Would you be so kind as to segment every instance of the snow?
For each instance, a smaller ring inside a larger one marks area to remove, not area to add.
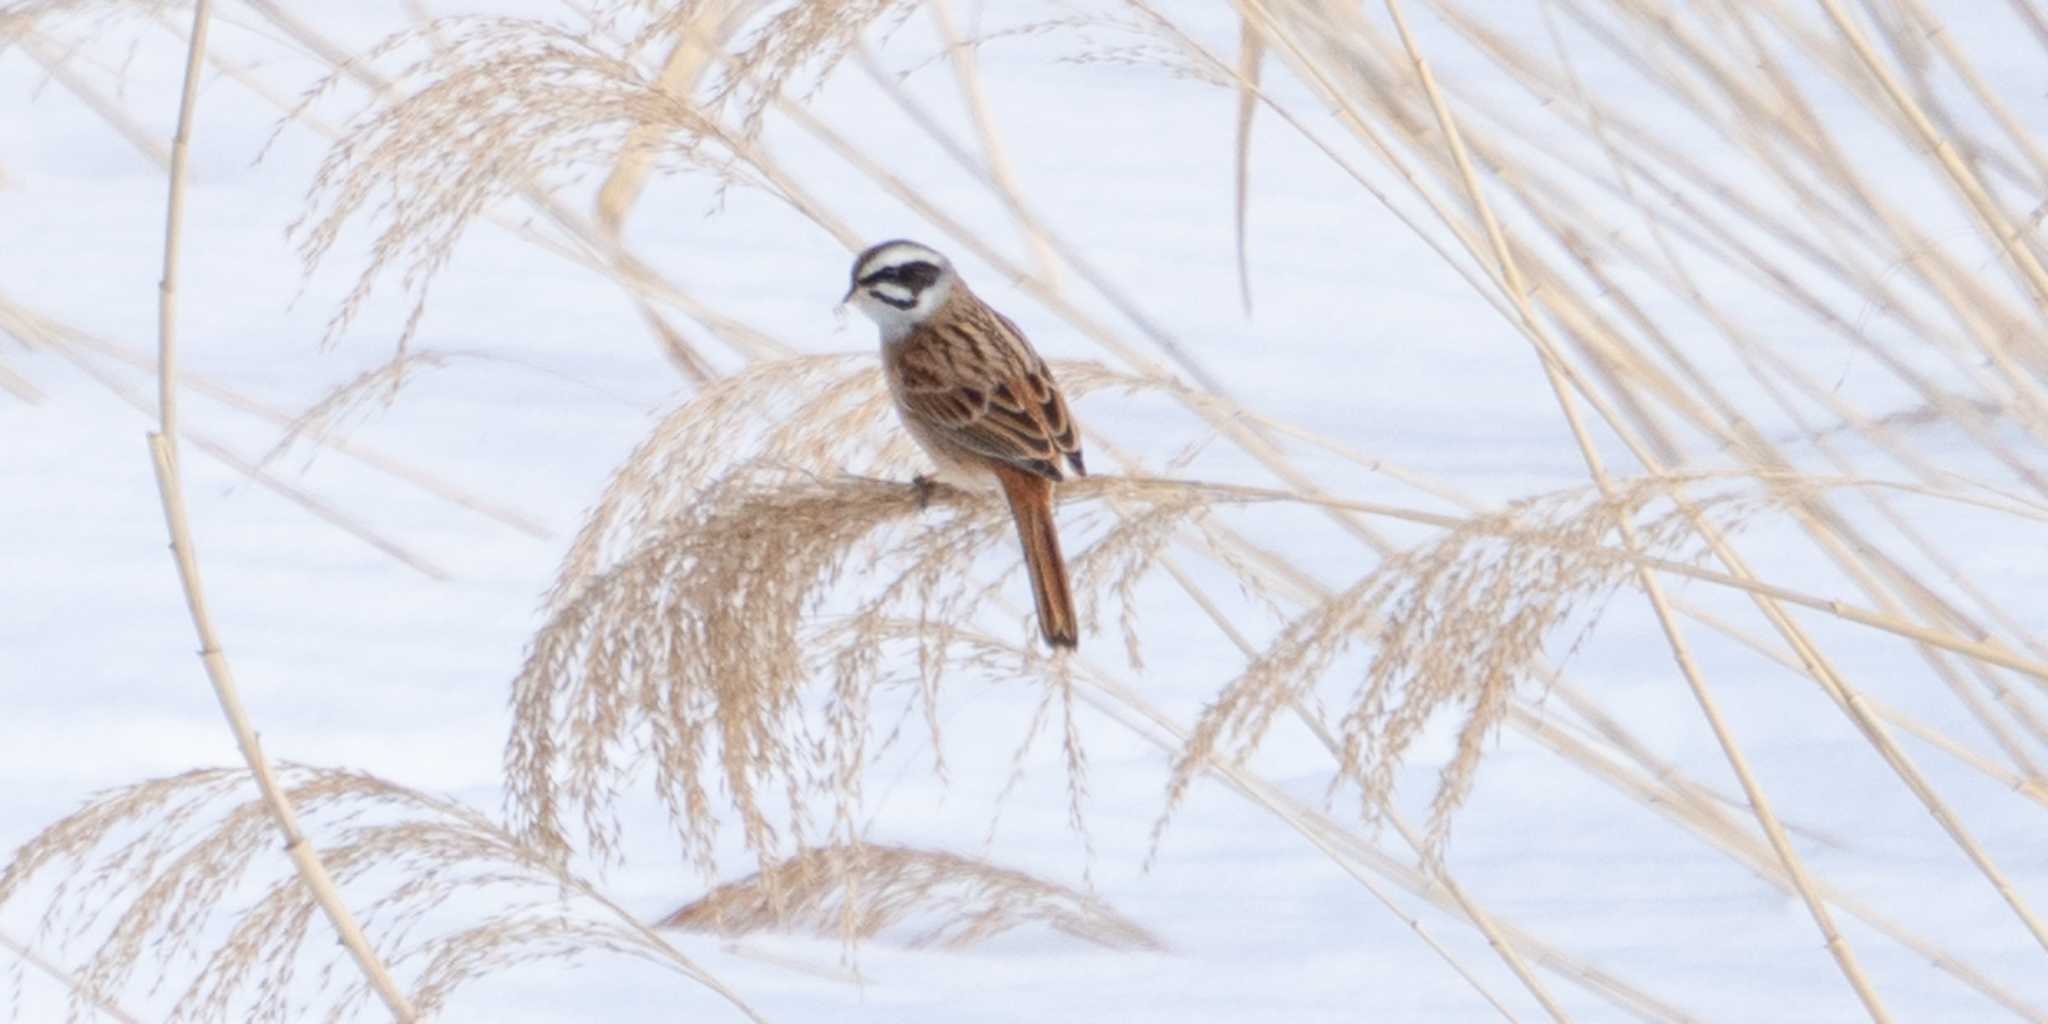
[[[351,436],[523,510],[553,532],[536,539],[423,495],[335,454],[286,456],[274,469],[449,573],[429,580],[206,457],[187,457],[187,487],[206,588],[250,710],[273,757],[366,770],[497,811],[508,691],[563,547],[610,473],[683,389],[616,286],[487,225],[476,227],[435,287],[417,345],[502,355],[429,373]],[[1054,226],[1251,406],[1497,502],[1583,484],[1583,466],[1525,341],[1416,237],[1277,120],[1257,126],[1250,234],[1256,313],[1238,311],[1229,226],[1229,92],[1112,64],[1047,64],[1057,44],[1033,37],[983,47],[985,82],[1025,188]],[[859,987],[787,969],[745,952],[836,966],[832,940],[675,938],[773,1020],[932,1021],[1071,1019],[1186,1021],[1487,1020],[1492,1010],[1367,891],[1276,819],[1213,782],[1199,783],[1144,870],[1168,760],[1109,719],[1088,712],[1090,856],[1066,826],[1066,779],[1055,742],[1040,738],[986,852],[998,862],[1096,891],[1169,942],[1170,953],[1109,953],[1031,934],[960,954],[865,947]],[[0,396],[0,839],[9,848],[105,786],[239,759],[196,660],[143,439],[154,422],[54,355],[0,343],[0,361],[42,389],[37,405]],[[1489,911],[1707,1020],[1845,1020],[1861,1014],[1798,901],[1512,731],[1496,740],[1451,845],[1450,869]],[[293,129],[258,163],[275,112],[216,76],[201,105],[179,310],[187,368],[293,411],[384,358],[408,308],[391,286],[333,349],[320,339],[361,253],[347,247],[305,283],[287,238],[323,144]],[[1727,642],[1701,638],[1701,659],[1781,815],[1846,842],[1797,841],[1814,873],[1931,937],[2033,1004],[2048,1005],[2042,950],[1816,687]],[[165,176],[21,55],[0,50],[0,295],[139,353],[153,352]],[[867,351],[870,328],[832,315],[848,257],[831,238],[764,196],[685,182],[652,189],[627,233],[635,251],[726,311],[810,352]],[[978,853],[1038,691],[1003,680],[957,685],[947,704],[949,787],[919,757],[894,755],[871,776],[869,814],[887,840]],[[1639,595],[1621,593],[1567,674],[1663,756],[1728,793],[1738,792]],[[725,1005],[674,974],[603,956],[509,973],[465,991],[443,1019],[504,1021],[720,1019]],[[1240,663],[1184,596],[1148,588],[1145,693],[1185,722]],[[1911,748],[1944,796],[2034,903],[2048,902],[2039,808],[1920,746]],[[1802,613],[1845,670],[1884,699],[1993,751],[1905,643]],[[2009,519],[1928,504],[1923,526],[1977,530],[1965,567],[2041,631],[2048,626],[2040,545]],[[1836,918],[1901,1020],[1989,1019],[1998,1009],[1912,953],[1840,913]],[[180,46],[145,23],[121,23],[88,52],[128,66],[125,107],[162,138],[173,121]],[[615,897],[651,918],[689,898],[697,879],[664,861],[668,830],[655,807],[634,805],[635,859],[608,877]],[[1203,433],[1167,405],[1105,392],[1076,404],[1082,423],[1161,463]],[[799,138],[776,138],[780,150],[871,237],[937,234]],[[977,260],[956,254],[964,273],[1051,358],[1105,359],[1104,353]],[[848,69],[818,108],[878,154],[930,147]],[[1301,515],[1253,537],[1348,585],[1370,562],[1325,522]],[[1943,12],[2040,130],[2039,67],[1959,5]],[[1470,925],[1395,895],[1525,1020],[1541,1013]],[[1013,253],[1017,234],[981,189],[933,151],[915,183]],[[1304,732],[1283,730],[1251,766],[1310,805],[1322,802],[1329,762]],[[1750,555],[1821,592],[1849,593],[1809,546],[1767,526],[1743,537]],[[278,429],[187,390],[189,425],[257,457]],[[312,65],[253,33],[242,15],[214,38],[296,92]],[[405,22],[396,3],[324,4],[316,23],[358,46]],[[1417,497],[1305,447],[1300,462],[1349,498]],[[1402,798],[1418,816],[1451,745],[1438,729],[1414,752]],[[1197,463],[1204,478],[1269,483],[1243,455],[1212,442]],[[1847,391],[1881,409],[1887,393],[1831,338],[1814,360],[1848,368]],[[31,971],[15,1019],[50,1020],[63,994]],[[1581,1020],[1612,1019],[1620,1011],[1551,974],[1546,982]],[[881,52],[892,68],[930,52],[916,17]],[[1483,71],[1422,18],[1449,76]],[[1743,602],[1695,583],[1675,592],[1736,615]],[[953,118],[945,67],[912,77]],[[0,931],[32,936],[34,912],[7,908]],[[1232,53],[1226,5],[1215,5],[1211,43]],[[1109,628],[1091,654],[1120,663]]]

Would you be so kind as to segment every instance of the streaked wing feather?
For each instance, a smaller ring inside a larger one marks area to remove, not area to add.
[[[1062,464],[1069,458],[1079,466],[1079,436],[1065,402],[1043,360],[1030,350],[1013,323],[989,310],[995,322],[976,326],[996,327],[977,343],[965,332],[948,336],[938,331],[905,345],[897,355],[902,402],[906,411],[964,448],[1055,480],[1065,477]]]

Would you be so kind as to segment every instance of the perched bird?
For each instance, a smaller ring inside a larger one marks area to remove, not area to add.
[[[991,478],[1005,494],[1016,524],[1033,589],[1041,633],[1050,646],[1076,648],[1079,628],[1053,516],[1053,491],[1058,481],[1085,474],[1078,430],[1050,370],[1015,324],[976,297],[942,254],[916,242],[897,240],[874,245],[855,258],[846,299],[878,324],[885,374],[903,424],[937,465],[939,479],[964,487],[985,490]]]

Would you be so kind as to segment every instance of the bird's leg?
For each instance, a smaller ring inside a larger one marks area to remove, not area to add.
[[[932,497],[940,485],[931,475],[919,474],[912,478],[911,485],[915,493],[917,505],[920,511],[928,509]]]

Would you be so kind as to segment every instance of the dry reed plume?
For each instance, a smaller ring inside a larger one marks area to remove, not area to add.
[[[643,68],[639,55],[662,42],[691,41],[704,31],[694,4],[654,8],[631,2],[612,3],[580,30],[536,19],[468,17],[442,19],[387,40],[364,59],[374,63],[401,52],[426,51],[382,81],[393,95],[358,118],[324,162],[308,194],[308,215],[293,227],[309,271],[330,251],[345,224],[367,219],[380,225],[367,262],[330,324],[330,339],[348,327],[381,275],[394,266],[415,305],[400,337],[401,350],[417,329],[429,286],[468,227],[497,203],[525,192],[556,193],[598,169],[629,163],[671,173],[704,172],[725,183],[765,188],[801,205],[754,150],[760,115],[793,81],[829,71],[872,23],[908,9],[904,0],[837,0],[794,4],[765,18],[722,63],[720,81],[701,98],[677,92],[660,72]],[[321,94],[345,77],[340,69],[314,91]]]
[[[1440,858],[1454,813],[1472,789],[1484,750],[1518,694],[1541,685],[1538,666],[1547,644],[1588,603],[1603,603],[1636,572],[1636,565],[1620,551],[1618,520],[1636,522],[1639,554],[1662,558],[1695,544],[1688,516],[1674,509],[1652,510],[1671,490],[1665,481],[1641,481],[1617,496],[1587,498],[1580,493],[1523,500],[1503,511],[1469,519],[1432,542],[1401,552],[1293,622],[1207,705],[1175,762],[1161,828],[1210,758],[1245,760],[1265,741],[1277,717],[1295,708],[1323,704],[1334,663],[1349,650],[1370,646],[1373,656],[1357,687],[1339,695],[1341,749],[1332,788],[1345,781],[1357,787],[1364,820],[1383,822],[1395,795],[1396,775],[1409,748],[1434,716],[1454,707],[1460,719],[1454,756],[1441,770],[1428,824],[1427,856]],[[1754,512],[1756,499],[1727,494],[1693,500],[1732,527]],[[1598,618],[1597,607],[1580,626],[1580,639],[1591,633]]]
[[[361,216],[380,222],[368,261],[329,325],[330,338],[347,328],[383,273],[395,267],[414,305],[400,339],[409,341],[425,311],[426,291],[473,220],[525,189],[557,190],[617,158],[629,141],[656,147],[671,171],[686,165],[730,176],[746,175],[745,167],[732,162],[725,133],[692,105],[667,93],[608,37],[523,18],[480,18],[447,20],[386,40],[381,51],[426,50],[389,80],[397,98],[374,106],[353,124],[343,142],[330,151],[310,189],[307,215],[293,227],[309,270],[334,246],[344,225]],[[661,126],[659,134],[633,134],[642,125]],[[324,91],[343,79],[340,71],[321,84]]]
[[[1043,927],[1089,944],[1116,949],[1163,950],[1160,939],[1090,895],[1039,880],[1022,872],[942,852],[869,843],[817,848],[771,866],[767,871],[717,888],[659,921],[660,926],[740,936],[767,929],[797,928],[828,936],[843,934],[850,918],[853,933],[861,940],[887,939],[910,948],[965,949],[1020,928]]]
[[[943,489],[922,511],[906,470],[901,433],[881,426],[888,413],[880,377],[870,358],[811,357],[761,365],[713,386],[663,420],[614,476],[565,558],[525,666],[514,684],[515,725],[506,760],[515,822],[541,846],[611,856],[620,838],[611,795],[646,766],[690,857],[708,877],[715,873],[714,843],[732,824],[763,864],[821,838],[816,815],[828,811],[839,842],[851,841],[861,775],[874,731],[872,697],[893,671],[881,652],[899,638],[898,622],[954,623],[972,620],[999,591],[973,572],[985,554],[1011,557],[1012,528],[1000,500]],[[1097,476],[1063,489],[1072,544],[1074,576],[1090,594],[1120,595],[1129,620],[1135,588],[1169,538],[1211,507],[1274,498],[1169,481]],[[936,707],[950,634],[936,628],[914,647],[919,681],[906,711],[932,723],[933,756],[941,756]],[[1115,378],[1076,366],[1074,395]],[[1021,655],[1003,672],[1040,675],[1034,655]],[[1100,502],[1121,507],[1103,526],[1087,508]],[[895,480],[847,474],[845,466],[897,472]],[[712,793],[730,801],[731,822]]]
[[[317,907],[309,891],[280,859],[267,805],[249,797],[249,773],[238,769],[205,769],[122,787],[53,824],[16,852],[0,877],[0,906],[34,896],[46,906],[37,942],[64,956],[80,955],[73,1012],[85,1013],[88,996],[117,1000],[136,982],[173,993],[165,1020],[342,1020],[364,1009],[372,994],[363,979],[341,968],[346,955],[316,931]],[[745,1004],[584,878],[535,852],[486,816],[456,802],[359,773],[281,764],[279,778],[310,832],[321,836],[319,855],[363,912],[364,925],[420,1014],[432,1015],[463,987],[519,964],[604,954],[639,958],[720,993],[743,1011]]]

